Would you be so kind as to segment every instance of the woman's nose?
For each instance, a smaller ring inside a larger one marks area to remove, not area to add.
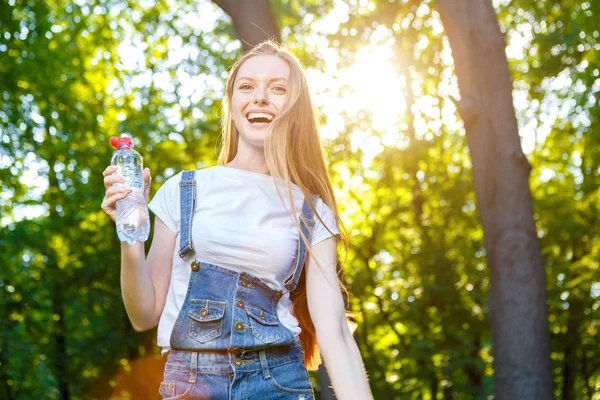
[[[269,102],[266,90],[257,90],[256,93],[256,95],[254,99],[254,103],[261,104],[268,104]]]

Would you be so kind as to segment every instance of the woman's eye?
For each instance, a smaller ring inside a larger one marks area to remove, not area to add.
[[[277,86],[279,87],[275,87],[275,89],[280,91],[284,92],[287,90],[283,87]]]
[[[251,89],[251,86],[246,84],[241,86],[240,85],[240,89]]]

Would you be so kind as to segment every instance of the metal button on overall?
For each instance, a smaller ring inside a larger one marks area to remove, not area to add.
[[[199,269],[198,263],[195,261],[194,260],[191,264],[191,269],[194,271],[198,271]]]
[[[236,322],[235,325],[235,329],[239,331],[242,331],[244,328],[244,324],[241,322]]]
[[[244,308],[244,302],[240,300],[239,299],[236,303],[236,305],[240,308]]]
[[[234,365],[239,367],[240,366],[244,363],[243,362],[240,358],[236,358],[234,361]]]

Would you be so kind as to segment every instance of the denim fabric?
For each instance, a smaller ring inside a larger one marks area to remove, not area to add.
[[[314,392],[306,369],[303,362],[303,352],[299,340],[295,346],[284,347],[278,346],[256,351],[239,352],[219,351],[194,352],[182,351],[170,351],[166,363],[163,382],[160,387],[160,394],[165,400],[178,399],[247,400],[257,399],[266,400],[279,399],[314,400]]]
[[[277,314],[277,305],[284,291],[273,289],[258,277],[194,259],[194,249],[191,235],[193,215],[196,202],[195,171],[184,171],[180,182],[181,198],[181,223],[179,256],[190,264],[192,271],[185,300],[175,323],[170,340],[171,349],[167,361],[159,393],[166,399],[260,399],[314,399],[313,390],[303,360],[304,355],[300,341],[281,322]],[[285,290],[290,292],[296,288],[303,266],[307,250],[304,242],[298,238],[297,256],[291,274],[284,282]],[[309,241],[315,218],[305,198],[300,219],[301,228]]]

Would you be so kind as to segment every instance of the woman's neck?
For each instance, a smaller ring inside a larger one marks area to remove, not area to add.
[[[237,168],[240,169],[252,172],[260,173],[270,175],[270,173],[266,165],[266,162],[262,161],[262,162],[255,160],[242,160],[236,156],[231,162],[225,165],[225,167]]]

